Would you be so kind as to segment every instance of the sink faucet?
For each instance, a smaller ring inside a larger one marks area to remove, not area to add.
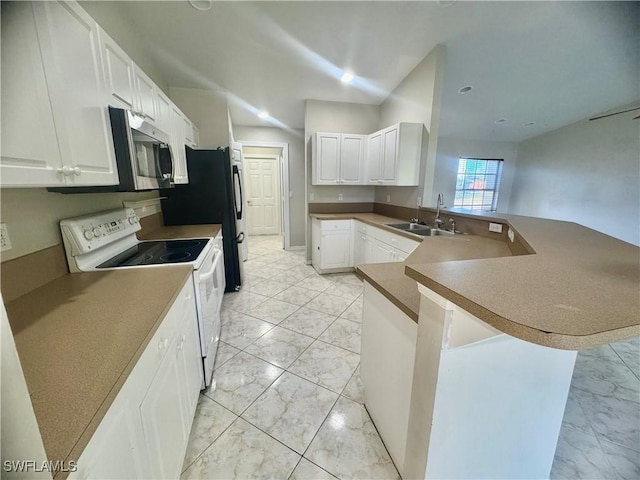
[[[445,222],[440,218],[440,210],[444,205],[444,199],[443,194],[441,191],[438,195],[437,199],[436,210],[436,214],[434,222],[434,223],[437,229],[438,228]]]

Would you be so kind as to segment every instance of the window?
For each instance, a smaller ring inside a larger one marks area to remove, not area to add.
[[[454,207],[474,210],[495,211],[497,205],[498,193],[502,164],[503,159],[485,159],[459,158]]]

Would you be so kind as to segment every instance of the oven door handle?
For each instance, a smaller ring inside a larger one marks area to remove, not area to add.
[[[205,281],[214,276],[215,271],[216,270],[218,265],[221,252],[219,249],[214,249],[215,251],[215,255],[213,263],[211,269],[207,272],[199,275],[199,280],[201,281]],[[214,279],[214,285],[217,289],[217,285],[215,285],[217,282],[215,276]]]

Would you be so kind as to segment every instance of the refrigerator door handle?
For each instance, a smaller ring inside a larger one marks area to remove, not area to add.
[[[244,241],[245,237],[245,236],[244,232],[240,232],[238,236],[236,237],[236,241],[239,245],[240,244]]]
[[[240,204],[238,207],[237,200],[238,200],[234,194],[234,199],[236,210],[236,217],[238,220],[242,219],[243,209],[243,198],[242,185],[239,170],[235,164],[233,167],[234,183],[237,178],[237,186],[238,186],[237,190],[239,193],[240,200]]]

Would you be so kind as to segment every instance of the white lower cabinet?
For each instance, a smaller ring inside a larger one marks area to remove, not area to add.
[[[347,271],[360,264],[373,263],[400,262],[404,260],[421,242],[354,220],[352,225],[351,220],[326,220],[312,219],[312,264],[319,273],[332,273],[340,271]]]
[[[193,282],[189,279],[127,379],[78,460],[78,470],[70,474],[69,478],[89,479],[94,478],[129,479],[140,478],[179,478],[200,389],[202,372]]]

